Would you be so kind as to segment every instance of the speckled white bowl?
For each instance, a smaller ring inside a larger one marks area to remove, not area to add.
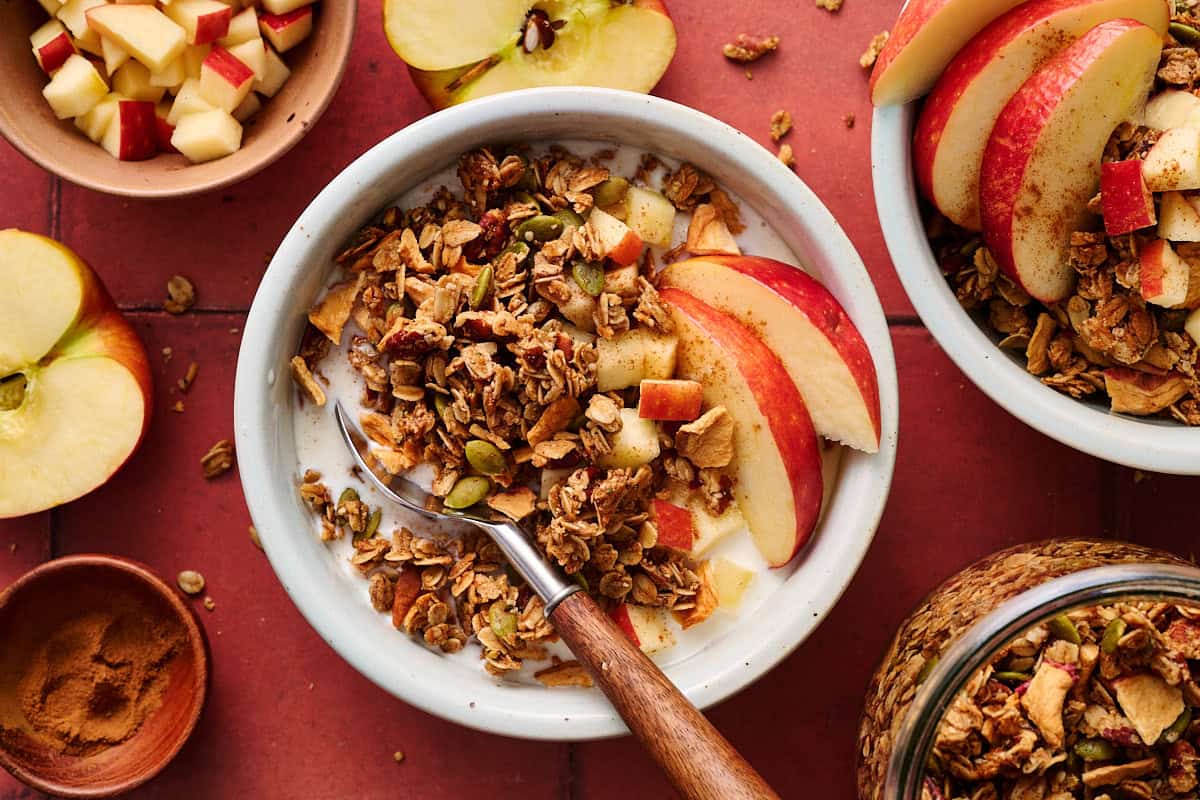
[[[259,288],[246,326],[237,372],[235,411],[239,469],[252,517],[274,569],[301,612],[335,650],[383,689],[429,712],[478,729],[511,736],[557,740],[598,738],[624,733],[624,727],[598,690],[556,689],[506,683],[487,676],[477,661],[451,660],[386,629],[384,617],[370,608],[362,579],[349,574],[314,533],[312,519],[297,497],[298,466],[293,434],[293,391],[287,367],[303,331],[306,310],[329,279],[335,252],[363,224],[387,204],[470,149],[489,142],[576,138],[623,143],[696,163],[758,210],[803,261],[841,300],[869,343],[879,374],[883,432],[880,454],[847,453],[833,498],[814,541],[789,568],[791,574],[770,599],[772,613],[754,614],[691,657],[667,663],[666,673],[698,706],[707,707],[741,690],[785,657],[810,634],[843,593],[871,542],[887,498],[895,460],[898,416],[896,370],[885,317],[863,263],[833,217],[795,175],[747,136],[699,112],[650,96],[599,89],[545,88],[487,98],[438,113],[390,137],[356,160],[318,195],[281,244]]]
[[[1026,371],[1022,358],[1001,350],[985,326],[962,309],[941,272],[924,231],[911,160],[912,135],[918,104],[877,109],[873,116],[872,163],[876,203],[885,239],[893,262],[911,302],[936,340],[967,377],[998,404],[1033,428],[1077,450],[1119,464],[1148,471],[1200,476],[1200,430],[1171,422],[1113,414],[1103,405],[1075,400],[1044,385]]]

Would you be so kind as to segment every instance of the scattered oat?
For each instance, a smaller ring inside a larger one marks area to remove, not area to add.
[[[853,113],[846,113],[843,117],[843,121],[847,129],[853,129],[856,123],[856,115]]]
[[[187,393],[198,375],[198,363],[194,361],[190,363],[184,376],[177,381],[177,386],[182,393]]]
[[[405,759],[405,754],[401,751],[397,751],[393,753],[393,758],[396,763],[402,763]]]
[[[169,363],[173,356],[173,349],[168,346],[162,348],[161,353],[164,364]]]
[[[216,606],[215,602],[211,596],[206,596],[202,602],[205,609],[210,612],[214,611]]]
[[[832,13],[838,12],[842,7],[844,0],[815,0],[816,6]]]
[[[781,144],[777,157],[785,166],[792,167],[794,166],[795,161],[792,147],[788,144]]]
[[[184,402],[181,400],[177,400],[172,407],[172,411],[176,413],[183,413],[185,409]]]
[[[164,303],[164,309],[171,314],[182,314],[192,307],[195,301],[195,287],[185,276],[175,275],[170,278],[167,283],[168,298]]]
[[[179,573],[177,577],[177,583],[179,587],[185,594],[192,595],[196,595],[204,590],[206,583],[204,577],[199,572],[192,570],[184,570]]]
[[[235,456],[234,445],[228,439],[222,439],[213,445],[201,460],[203,474],[206,479],[213,479],[230,470],[235,465]]]
[[[725,44],[722,49],[724,56],[729,60],[742,63],[752,62],[777,49],[780,41],[778,36],[759,37],[740,33],[734,42]]]
[[[248,528],[249,537],[253,544],[260,550],[264,549],[258,533],[254,525],[250,525]]]
[[[791,131],[793,124],[792,118],[788,110],[780,109],[773,114],[770,121],[770,133],[772,140],[778,142]]]
[[[875,63],[887,42],[890,35],[890,31],[883,31],[873,37],[864,53],[860,56],[859,63],[865,69],[869,69],[873,67]]]

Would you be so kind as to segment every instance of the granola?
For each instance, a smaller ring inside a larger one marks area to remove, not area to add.
[[[755,61],[778,48],[781,38],[777,36],[754,36],[746,34],[739,34],[733,42],[725,44],[722,49],[723,55],[729,60],[741,63],[747,63]]]
[[[688,627],[705,621],[718,605],[706,560],[660,542],[656,503],[687,506],[718,517],[733,505],[734,479],[724,471],[732,459],[734,419],[723,406],[705,407],[692,422],[654,425],[658,457],[632,459],[622,454],[631,433],[628,413],[638,406],[638,387],[600,387],[604,358],[674,336],[674,324],[655,287],[655,249],[618,264],[598,222],[604,213],[625,216],[621,202],[630,185],[661,192],[671,208],[691,217],[687,237],[668,253],[740,253],[735,236],[747,229],[737,202],[710,177],[689,163],[670,168],[648,154],[631,176],[613,173],[613,154],[601,151],[585,158],[555,145],[469,151],[458,160],[459,193],[442,186],[422,205],[387,210],[358,233],[335,258],[342,273],[308,313],[309,326],[291,366],[299,397],[309,406],[322,407],[337,390],[326,376],[333,359],[344,358],[361,390],[359,422],[379,469],[392,474],[427,469],[430,491],[451,506],[478,504],[524,525],[543,554],[611,611],[632,606]],[[350,563],[364,575],[370,605],[424,645],[452,653],[477,644],[486,671],[498,676],[516,672],[527,662],[551,662],[556,637],[539,600],[512,570],[489,537],[383,525],[382,515],[347,481],[309,469],[300,481],[299,496],[317,520],[322,541],[350,541]],[[545,686],[590,686],[590,678],[576,662],[554,662],[533,676]]]
[[[1034,300],[999,269],[980,236],[957,226],[935,212],[928,214],[927,229],[938,261],[961,306],[991,327],[1001,348],[1024,355],[1027,370],[1048,387],[1072,397],[1106,403],[1114,413],[1173,420],[1187,426],[1200,426],[1200,348],[1185,326],[1190,311],[1200,308],[1200,244],[1176,243],[1173,250],[1191,270],[1188,295],[1180,304],[1158,305],[1166,301],[1143,289],[1139,253],[1161,241],[1153,228],[1122,235],[1108,235],[1102,223],[1099,196],[1088,207],[1095,214],[1084,228],[1071,232],[1069,262],[1075,273],[1075,286],[1068,298],[1047,305]],[[1160,63],[1156,91],[1200,88],[1200,56],[1194,46],[1200,42],[1200,33],[1187,45],[1169,38]],[[1144,125],[1124,122],[1113,134],[1103,156],[1104,163],[1142,160],[1162,132]],[[1180,7],[1173,19],[1184,26],[1197,23],[1193,13]]]

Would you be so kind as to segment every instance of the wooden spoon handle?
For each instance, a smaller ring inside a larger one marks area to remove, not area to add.
[[[578,592],[561,601],[549,618],[577,659],[587,668],[642,746],[661,767],[677,791],[688,800],[778,800],[778,795],[640,649],[634,645],[585,592]]]

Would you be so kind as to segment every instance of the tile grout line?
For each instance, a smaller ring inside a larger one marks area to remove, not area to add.
[[[576,784],[575,780],[576,762],[576,743],[569,740],[566,744],[566,773],[564,777],[564,785],[561,795],[563,800],[575,800],[576,794]]]

